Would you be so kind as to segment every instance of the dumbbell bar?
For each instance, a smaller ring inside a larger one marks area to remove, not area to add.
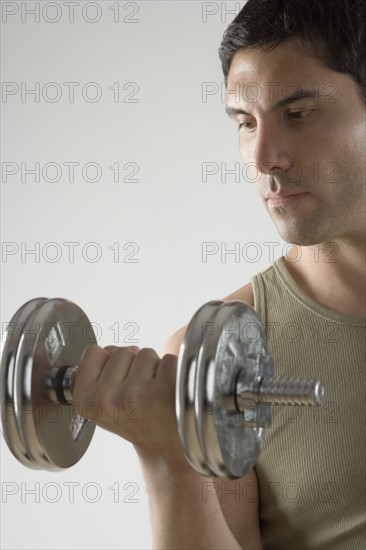
[[[298,405],[320,405],[324,399],[324,388],[320,381],[295,379],[274,379],[273,359],[269,356],[267,341],[259,318],[252,307],[241,301],[213,301],[204,305],[196,312],[188,326],[179,352],[176,387],[176,413],[179,434],[186,458],[195,470],[206,476],[235,478],[244,476],[255,464],[264,440],[265,429],[272,423],[272,403]],[[71,394],[72,380],[85,347],[96,342],[94,331],[86,315],[75,303],[62,299],[37,298],[26,303],[17,311],[9,324],[1,360],[0,381],[0,393],[3,433],[11,452],[23,464],[31,468],[53,470],[71,467],[83,456],[93,436],[95,425],[75,413]],[[57,405],[57,417],[51,420],[47,412],[54,412]],[[254,337],[247,336],[250,328],[254,329]]]
[[[212,301],[202,306],[193,317],[189,324],[179,352],[176,392],[176,405],[179,435],[188,461],[201,474],[206,476],[235,478],[244,476],[254,465],[264,441],[265,429],[270,426],[272,420],[273,404],[290,405],[321,405],[325,396],[324,385],[317,380],[283,378],[278,380],[274,379],[274,363],[268,352],[268,343],[260,320],[254,309],[243,301],[227,301]]]

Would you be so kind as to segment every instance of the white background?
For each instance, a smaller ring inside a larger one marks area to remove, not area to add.
[[[100,1],[74,4],[74,22],[70,22],[72,10],[63,2],[39,2],[40,21],[25,11],[37,9],[36,2],[2,2],[2,78],[3,82],[2,115],[2,219],[1,300],[2,332],[17,308],[34,296],[65,297],[81,306],[98,329],[98,344],[128,345],[126,323],[136,324],[138,345],[160,350],[170,334],[188,322],[198,307],[209,300],[221,298],[247,283],[252,275],[263,270],[283,253],[284,243],[261,205],[254,183],[243,178],[236,126],[224,113],[223,77],[217,52],[224,31],[244,2],[118,2]],[[130,444],[98,427],[88,452],[75,467],[61,472],[32,471],[17,463],[1,437],[1,547],[8,549],[72,549],[152,548],[147,498],[136,454]],[[218,173],[202,178],[203,163],[211,163]],[[73,183],[65,163],[78,162]],[[120,182],[114,182],[111,167],[118,162],[120,169]],[[135,182],[123,181],[133,170],[127,163],[135,163]],[[77,82],[72,103],[66,82]],[[28,172],[39,162],[40,182]],[[73,503],[66,484],[77,481]],[[203,243],[210,243],[211,256],[203,257]],[[39,82],[39,101],[25,90],[35,89]],[[82,171],[87,163],[97,163],[101,174],[91,167]],[[239,175],[223,173],[221,162],[228,171],[237,168]],[[274,243],[274,257],[265,243]],[[236,248],[239,256],[224,251]],[[93,102],[97,89],[102,97]],[[53,167],[47,163],[57,163],[60,173]],[[72,256],[70,242],[76,243]],[[114,502],[119,487],[119,503]],[[211,95],[202,94],[207,86]]]

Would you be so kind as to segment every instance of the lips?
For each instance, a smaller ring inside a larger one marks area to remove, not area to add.
[[[275,207],[286,206],[291,205],[300,201],[310,193],[307,192],[302,192],[298,193],[294,193],[290,194],[286,193],[273,194],[269,194],[267,199],[269,207]]]
[[[305,193],[307,192],[297,191],[299,192],[287,191],[282,191],[282,189],[279,193],[273,194],[275,193],[270,193],[265,196],[266,200],[273,199],[278,199]]]

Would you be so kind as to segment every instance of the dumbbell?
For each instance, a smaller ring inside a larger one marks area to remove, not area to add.
[[[226,302],[215,300],[200,307],[190,321],[179,351],[175,394],[176,404],[177,428],[186,458],[194,469],[203,476],[237,478],[243,476],[254,466],[263,444],[265,431],[271,424],[274,404],[289,405],[321,405],[324,401],[325,392],[323,384],[318,380],[282,378],[274,380],[274,363],[268,352],[268,343],[260,320],[254,309],[243,301],[235,300]],[[96,342],[94,330],[86,314],[73,302],[60,298],[51,299],[37,298],[24,304],[14,315],[7,327],[0,368],[0,397],[3,434],[11,452],[24,465],[34,469],[58,470],[72,466],[84,455],[93,436],[96,424],[86,420],[75,412],[71,395],[72,381],[82,354],[86,346]]]

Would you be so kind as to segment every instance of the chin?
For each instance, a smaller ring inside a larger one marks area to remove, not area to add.
[[[284,231],[278,230],[281,237],[286,243],[295,245],[300,246],[309,246],[318,244],[324,241],[318,236],[306,234],[300,234],[299,232],[289,231]]]

